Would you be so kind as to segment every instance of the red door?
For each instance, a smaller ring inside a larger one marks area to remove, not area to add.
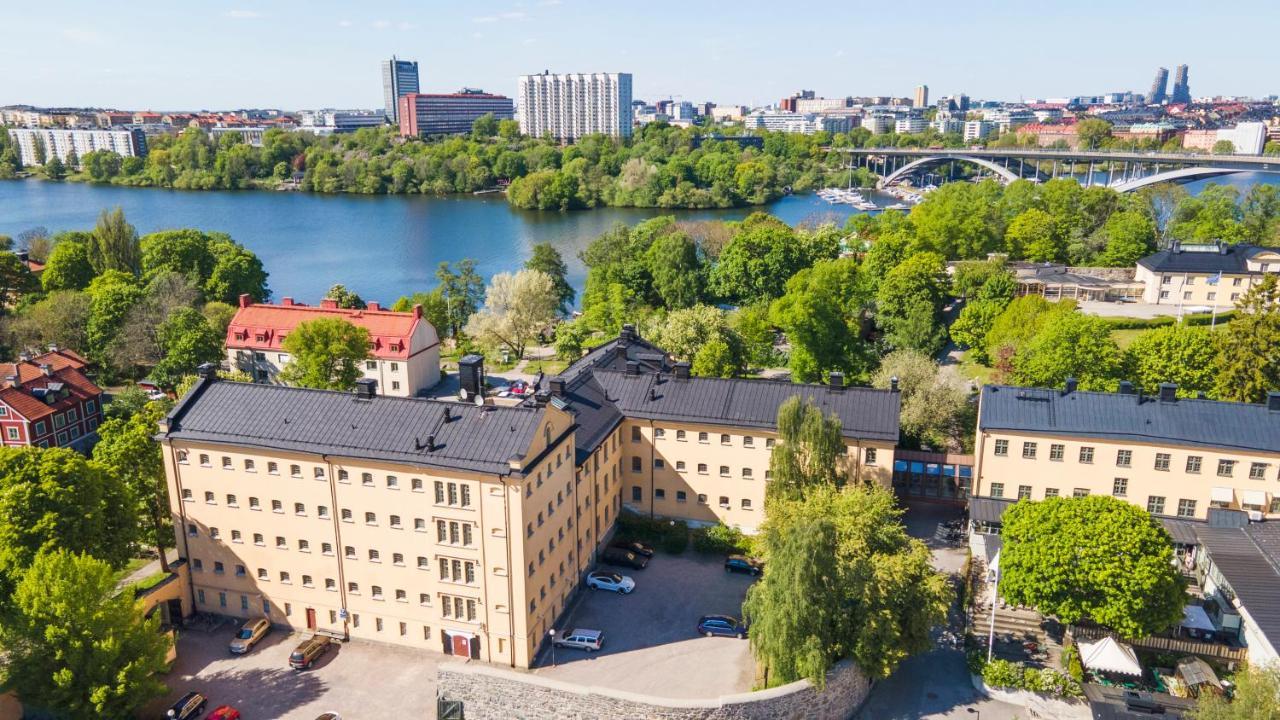
[[[306,608],[306,614],[307,628],[314,632],[317,628],[316,612],[314,608]]]
[[[457,635],[451,635],[452,654],[456,656],[467,657],[471,656],[469,637],[459,634]]]

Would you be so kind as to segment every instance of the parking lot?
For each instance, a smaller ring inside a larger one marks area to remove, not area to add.
[[[305,636],[277,630],[265,637],[248,655],[232,656],[227,646],[237,626],[226,625],[211,633],[196,630],[183,632],[178,642],[178,659],[165,680],[171,692],[150,707],[144,718],[162,718],[167,707],[188,691],[198,691],[210,698],[206,712],[226,703],[240,710],[246,720],[312,720],[325,711],[338,712],[344,720],[360,720],[364,718],[435,718],[436,664],[455,660],[440,654],[366,642],[335,643],[310,671],[292,671],[287,662],[289,654]]]
[[[564,681],[673,698],[711,698],[752,689],[753,667],[748,641],[722,637],[707,638],[697,635],[695,627],[703,614],[726,614],[741,617],[741,603],[753,579],[745,575],[723,572],[723,558],[703,556],[689,550],[677,557],[658,551],[645,570],[602,567],[634,578],[637,588],[629,595],[583,589],[579,603],[557,628],[558,633],[578,628],[602,630],[605,638],[604,649],[592,653],[566,648],[555,649],[555,666],[548,651],[541,656],[536,674]]]

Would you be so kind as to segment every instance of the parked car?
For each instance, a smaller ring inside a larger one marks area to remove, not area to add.
[[[734,572],[745,573],[754,576],[758,576],[763,573],[764,563],[759,560],[740,555],[731,555],[726,558],[724,565],[725,572]]]
[[[611,572],[597,571],[589,573],[585,584],[594,589],[609,590],[623,594],[630,594],[635,588],[635,581],[630,577]]]
[[[636,569],[642,569],[646,567],[648,562],[648,558],[644,556],[631,552],[617,548],[610,547],[601,552],[601,560],[607,564],[618,566],[629,567]]]
[[[206,716],[205,720],[241,720],[241,713],[233,707],[228,705],[224,705],[217,708]]]
[[[198,716],[206,706],[207,698],[198,692],[189,692],[176,702],[166,713],[166,718],[174,720],[189,720]]]
[[[610,547],[624,550],[648,558],[654,556],[654,548],[641,542],[625,539],[615,539],[610,545]]]
[[[334,712],[326,712],[317,717],[316,720],[342,720],[338,713]]]
[[[589,652],[601,649],[603,644],[603,632],[598,630],[576,628],[555,640],[554,644],[559,647],[566,647],[580,649]]]
[[[295,669],[308,669],[330,649],[332,639],[328,636],[316,634],[305,640],[296,647],[289,657],[289,665]]]
[[[741,639],[746,637],[748,633],[748,627],[740,620],[728,615],[705,615],[699,621],[696,628],[699,633],[708,637],[717,636],[727,636]]]
[[[167,396],[158,383],[149,378],[138,381],[137,387],[144,392],[149,400],[156,400],[165,399]]]
[[[256,643],[262,639],[271,629],[270,621],[264,617],[248,620],[242,625],[231,642],[229,649],[233,654],[243,654],[249,652]]]

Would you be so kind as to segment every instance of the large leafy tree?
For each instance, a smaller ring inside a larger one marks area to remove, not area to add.
[[[1205,243],[1218,242],[1237,243],[1246,238],[1243,213],[1238,203],[1239,194],[1235,187],[1210,183],[1199,194],[1182,198],[1176,206],[1168,227],[1168,235],[1183,242]]]
[[[645,330],[645,335],[656,345],[665,350],[678,360],[693,362],[697,359],[698,354],[710,345],[716,346],[704,355],[700,374],[729,377],[740,373],[745,367],[744,347],[741,339],[730,326],[726,314],[717,308],[706,305],[694,305],[651,320]]]
[[[219,362],[223,354],[222,346],[223,336],[208,321],[201,312],[188,307],[179,309],[170,314],[157,331],[157,340],[163,356],[153,369],[152,378],[167,388],[172,388],[184,374],[192,374],[200,364]]]
[[[1094,316],[1075,313],[1058,315],[1047,322],[1031,339],[1015,360],[1013,366],[1013,377],[1019,383],[1043,387],[1059,386],[1069,377],[1077,378],[1081,390],[1110,390],[1119,378],[1123,367],[1123,356],[1110,334],[1110,327],[1104,319]]]
[[[436,274],[447,308],[449,334],[456,338],[469,319],[476,311],[485,295],[485,288],[483,280],[475,269],[475,261],[469,258],[464,258],[456,263],[456,269],[451,269],[449,263],[443,261],[438,268]]]
[[[1027,210],[1013,219],[1006,230],[1005,235],[1006,250],[1014,257],[1024,257],[1035,262],[1055,262],[1065,260],[1067,244],[1059,232],[1058,225],[1050,214],[1043,210],[1033,208]]]
[[[407,296],[402,296],[392,305],[391,309],[396,312],[411,312],[416,305],[422,306],[423,317],[434,327],[439,335],[443,337],[449,330],[449,305],[440,286],[428,292],[420,292]]]
[[[794,395],[779,407],[777,416],[778,440],[770,457],[771,479],[766,488],[769,500],[799,497],[810,488],[820,485],[841,486],[848,477],[847,462],[840,419],[834,414],[824,418],[821,409],[811,402]]]
[[[1218,360],[1218,350],[1212,330],[1202,327],[1193,327],[1179,324],[1150,330],[1139,335],[1126,350],[1126,366],[1131,370],[1133,380],[1138,387],[1149,393],[1156,393],[1161,383],[1169,382],[1178,384],[1179,395],[1192,396],[1199,392],[1213,392],[1216,376],[1214,367]]]
[[[1196,707],[1186,716],[1193,720],[1280,720],[1280,667],[1262,665],[1250,665],[1232,677],[1234,686],[1230,699],[1212,691],[1200,694]]]
[[[88,249],[84,243],[65,240],[55,245],[49,256],[46,266],[41,276],[41,282],[45,291],[50,292],[58,290],[81,290],[87,287],[94,277],[95,272],[89,258]]]
[[[568,315],[572,309],[576,295],[575,291],[568,281],[567,276],[568,271],[566,263],[558,250],[549,241],[533,245],[531,257],[523,264],[526,269],[541,271],[546,274],[552,279],[558,299],[557,310],[562,315]]]
[[[493,277],[486,292],[484,308],[472,315],[466,326],[467,334],[488,345],[506,347],[517,360],[522,358],[529,343],[535,340],[541,332],[551,326],[556,316],[559,300],[552,278],[541,271],[524,269],[513,274],[501,273]]]
[[[19,348],[30,347],[44,347],[51,343],[78,350],[86,348],[86,327],[90,314],[90,299],[87,293],[76,291],[54,291],[39,301],[24,308],[21,313],[6,318],[5,329],[12,339],[12,345]]]
[[[950,259],[971,259],[982,258],[999,248],[1001,225],[997,203],[1001,191],[997,183],[985,182],[978,185],[970,183],[950,183],[929,194],[927,199],[913,208],[909,215],[914,231],[913,250],[932,252]]]
[[[914,349],[930,353],[936,352],[945,341],[946,332],[941,323],[941,310],[948,292],[946,265],[942,256],[934,253],[918,253],[911,256],[890,271],[881,282],[876,297],[876,322],[885,330],[886,340],[891,347]]]
[[[1220,399],[1250,402],[1263,402],[1267,392],[1280,387],[1280,354],[1276,350],[1280,345],[1280,286],[1275,275],[1268,274],[1238,301],[1236,319],[1219,332],[1221,348],[1216,365],[1216,394]]]
[[[12,598],[12,610],[0,625],[0,637],[6,650],[0,667],[5,685],[16,690],[25,703],[53,710],[72,720],[132,717],[146,702],[165,693],[166,687],[157,675],[166,669],[171,637],[161,632],[159,615],[146,620],[131,593],[117,593],[112,566],[91,556],[60,549],[46,551],[37,556],[18,584]]]
[[[226,235],[212,234],[209,244],[209,252],[213,259],[213,265],[204,286],[206,299],[236,304],[241,294],[247,294],[256,302],[263,302],[271,296],[267,283],[268,274],[264,269],[261,261],[255,254],[232,241]]]
[[[1012,362],[1044,325],[1060,315],[1075,312],[1076,302],[1069,300],[1052,303],[1037,295],[1029,295],[1013,299],[996,318],[986,334],[986,357],[997,364],[1005,375],[1012,371]]]
[[[970,350],[974,360],[983,363],[990,362],[986,345],[987,337],[1004,308],[998,301],[977,300],[966,303],[949,330],[951,338],[958,344]]]
[[[1136,638],[1163,631],[1180,623],[1185,602],[1184,581],[1173,562],[1173,542],[1163,527],[1142,508],[1110,496],[1097,495],[1080,498],[1051,498],[1037,502],[1021,502],[1008,510],[1003,517],[1000,592],[1004,598],[1016,604],[1032,606],[1069,624],[1087,619],[1114,630],[1124,637]]]
[[[152,439],[157,424],[167,411],[166,402],[149,402],[130,416],[109,418],[99,428],[99,441],[93,448],[93,461],[128,487],[136,509],[129,514],[144,521],[148,525],[142,533],[146,541],[156,549],[163,569],[169,570],[164,550],[173,546],[174,542],[161,446]]]
[[[1155,250],[1156,228],[1154,221],[1144,213],[1137,211],[1124,211],[1111,214],[1102,229],[1106,244],[1098,261],[1103,265],[1113,267],[1133,267],[1137,261]]]
[[[291,358],[280,374],[280,378],[288,384],[317,389],[347,390],[352,388],[361,375],[360,365],[369,355],[370,337],[367,329],[353,324],[341,318],[319,318],[301,323],[284,339],[282,346]]]
[[[335,284],[329,288],[323,299],[334,301],[339,308],[350,309],[363,309],[367,306],[365,301],[355,292],[346,288],[344,284]]]
[[[872,378],[872,386],[888,389],[896,377],[901,396],[900,428],[912,445],[959,451],[972,438],[975,409],[970,400],[970,393],[954,374],[943,374],[933,359],[916,350],[897,350],[886,356]]]
[[[90,300],[90,313],[86,328],[86,349],[89,356],[100,362],[108,362],[108,353],[131,310],[145,298],[145,291],[137,286],[133,276],[117,270],[109,270],[96,277],[86,290]]]
[[[836,258],[838,251],[838,238],[828,234],[817,234],[811,238],[802,238],[791,228],[774,217],[756,212],[744,220],[738,231],[722,252],[711,272],[710,282],[713,291],[722,298],[743,303],[776,298],[783,294],[787,280],[800,270],[813,264],[819,260]]]
[[[787,282],[785,294],[771,305],[769,317],[786,335],[791,345],[789,364],[793,380],[800,382],[814,382],[833,369],[856,375],[866,370],[868,353],[861,338],[862,318],[870,299],[863,288],[857,264],[853,259],[843,258],[818,263],[800,271]]]
[[[91,241],[87,249],[90,261],[96,272],[101,273],[111,269],[135,275],[139,274],[141,267],[141,252],[138,235],[134,227],[128,223],[121,208],[117,207],[114,211],[103,210],[91,235]]]
[[[801,497],[771,500],[761,539],[767,564],[763,578],[749,590],[742,611],[752,627],[751,647],[767,685],[774,686],[806,677],[821,687],[826,671],[839,659],[850,656],[871,678],[886,678],[904,658],[931,647],[930,629],[944,619],[953,593],[944,574],[933,570],[929,548],[908,536],[901,522],[901,513],[890,491],[874,486],[849,486],[842,489],[828,484],[808,488]]]
[[[675,309],[688,307],[700,301],[703,294],[703,270],[695,242],[685,232],[673,232],[656,239],[648,249],[646,258],[654,292],[666,308]]]

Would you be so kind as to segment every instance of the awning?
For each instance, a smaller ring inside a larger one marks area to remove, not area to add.
[[[1184,608],[1184,618],[1181,624],[1182,627],[1192,629],[1212,632],[1217,630],[1201,605],[1186,605]]]
[[[1142,676],[1142,669],[1133,648],[1118,642],[1109,636],[1095,643],[1079,643],[1081,661],[1085,667],[1094,670],[1136,676]]]
[[[1246,490],[1242,492],[1242,505],[1247,505],[1260,507],[1265,507],[1267,503],[1266,498],[1266,492],[1261,490]]]
[[[1234,499],[1234,492],[1232,488],[1226,487],[1213,487],[1211,493],[1211,500],[1215,502],[1220,502],[1228,504],[1232,503]]]

